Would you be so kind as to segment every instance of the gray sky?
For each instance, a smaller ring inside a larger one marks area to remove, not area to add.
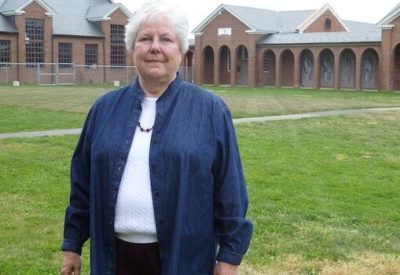
[[[268,9],[276,11],[297,10],[315,10],[320,8],[328,2],[341,19],[346,20],[350,20],[371,23],[376,23],[389,13],[394,6],[399,3],[399,0],[382,0],[378,1],[374,0],[370,1],[360,0],[308,0],[304,1],[298,0],[238,0],[227,0],[223,1],[213,0],[201,0],[197,1],[183,0],[168,0],[168,2],[172,2],[180,6],[186,13],[189,20],[189,26],[190,32],[198,25],[213,11],[222,3],[227,4],[242,6],[254,7]],[[142,5],[147,0],[140,0],[136,1],[130,0],[114,0],[114,2],[121,3],[132,12]]]

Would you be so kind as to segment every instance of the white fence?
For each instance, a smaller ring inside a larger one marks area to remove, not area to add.
[[[0,84],[10,84],[17,80],[21,84],[55,85],[93,84],[111,84],[117,81],[122,85],[129,83],[137,76],[136,66],[128,66],[84,65],[78,65],[70,63],[0,63]],[[181,67],[179,70],[180,75],[187,81],[192,82],[193,80],[193,67]]]

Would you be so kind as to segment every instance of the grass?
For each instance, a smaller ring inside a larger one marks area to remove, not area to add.
[[[2,105],[0,109],[0,133],[15,132],[32,131],[52,129],[81,128],[85,117],[85,113],[72,113],[64,111],[60,111],[44,110],[33,108],[17,106],[7,106]]]
[[[247,260],[256,266],[261,266],[271,274],[274,265],[281,271],[293,271],[293,261],[297,262],[294,274],[305,272],[312,267],[319,274],[335,267],[336,273],[326,274],[391,274],[382,271],[394,270],[400,273],[400,227],[399,198],[400,158],[396,149],[400,147],[400,111],[381,114],[323,118],[304,120],[241,125],[237,127],[245,171],[251,201],[249,214],[255,225],[253,241]],[[375,257],[390,259],[390,266],[385,265],[381,267],[381,272],[363,273],[350,273],[339,273],[338,263],[360,266],[361,261],[368,257],[373,261]]]
[[[101,96],[106,91],[111,89],[111,87],[97,86],[92,87],[90,86],[43,86],[45,87],[29,86],[14,87],[8,86],[0,86],[0,133],[11,132],[39,130],[73,128],[77,128],[81,127],[87,112],[97,97]]]
[[[77,139],[76,135],[54,138],[17,139],[0,140],[0,208],[2,223],[0,231],[0,274],[57,274],[61,263],[61,256],[60,249],[61,245],[63,213],[68,201],[69,184],[68,179],[69,161]]]
[[[248,216],[254,223],[254,233],[250,249],[241,268],[243,274],[400,274],[400,268],[400,184],[400,158],[398,151],[400,144],[400,111],[391,112],[262,123],[240,124],[236,126],[250,199]],[[66,136],[25,139],[10,139],[0,140],[0,208],[2,223],[0,230],[0,274],[58,274],[62,256],[60,250],[64,212],[68,202],[69,184],[69,161],[78,136]],[[50,86],[40,90],[31,86],[13,93],[20,93],[13,101],[9,91],[0,86],[0,128],[12,130],[39,129],[53,126],[40,121],[55,121],[55,125],[72,128],[79,124],[91,102],[104,91],[100,88],[74,87],[85,93],[80,107],[77,93],[69,98],[68,93],[73,91],[72,87],[60,88],[60,98],[53,96]],[[249,89],[249,96],[244,96],[245,88],[228,89],[211,87],[233,107],[233,115],[250,114],[251,108],[242,100],[251,98],[261,106],[271,106],[271,113],[296,113],[301,107],[306,111],[313,110],[324,100],[326,109],[371,107],[400,105],[400,95],[392,93],[371,93],[266,89]],[[88,252],[86,247],[84,251],[84,274],[88,274]],[[33,93],[41,94],[25,100]],[[265,114],[261,109],[256,114]],[[66,103],[63,108],[59,101]]]
[[[96,98],[114,88],[110,86],[46,86],[42,87],[32,86],[22,86],[18,87],[6,86],[0,86],[0,133],[9,132],[71,128],[80,127],[88,110]],[[400,106],[400,95],[395,93],[360,92],[344,91],[327,91],[263,88],[252,88],[236,87],[232,88],[207,86],[207,88],[223,98],[229,106],[235,118],[299,113],[310,111],[379,107]]]
[[[208,86],[206,87],[222,97],[230,107],[235,118],[246,117],[252,117],[272,115],[281,115],[317,111],[345,109],[354,109],[376,107],[400,106],[400,95],[395,93],[360,92],[350,91],[322,90],[296,89],[262,88],[234,87],[236,88]]]

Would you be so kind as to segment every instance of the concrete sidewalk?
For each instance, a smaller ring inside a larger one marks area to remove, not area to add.
[[[362,109],[340,110],[325,111],[315,112],[310,112],[298,114],[271,116],[258,117],[233,119],[234,124],[246,123],[257,122],[262,122],[284,120],[291,120],[308,118],[317,117],[329,116],[342,115],[348,115],[371,112],[379,112],[396,111],[400,111],[400,107],[385,107],[383,108],[372,108]],[[36,137],[55,136],[74,135],[78,135],[81,133],[81,129],[61,129],[59,130],[53,130],[41,131],[27,132],[5,133],[0,133],[0,139],[13,138],[29,138]]]
[[[279,120],[291,120],[308,118],[317,117],[329,116],[342,115],[349,115],[362,113],[373,112],[399,111],[400,107],[385,107],[381,108],[373,108],[361,109],[339,110],[326,111],[314,112],[310,112],[298,114],[285,115],[273,116],[258,117],[250,118],[241,118],[233,120],[234,124],[254,122],[276,121]]]

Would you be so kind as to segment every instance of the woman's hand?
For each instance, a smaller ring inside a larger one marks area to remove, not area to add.
[[[81,259],[80,255],[74,252],[66,251],[65,250],[63,258],[63,262],[60,273],[62,275],[80,275],[81,265]]]
[[[238,275],[238,266],[223,262],[217,262],[217,263],[214,270],[214,275]]]

